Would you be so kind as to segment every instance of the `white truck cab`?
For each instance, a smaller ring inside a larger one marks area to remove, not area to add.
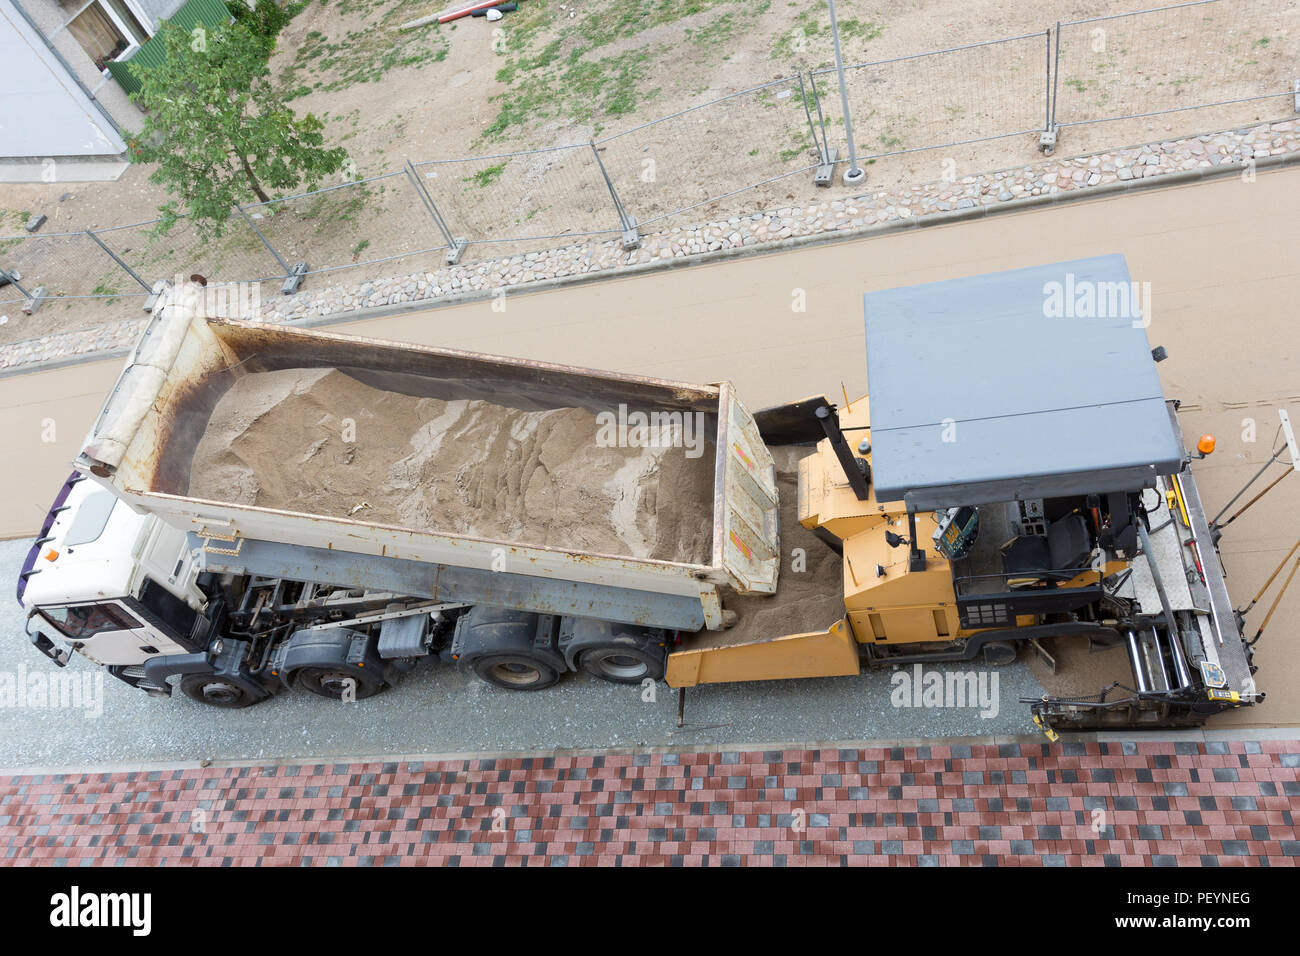
[[[76,651],[98,664],[109,666],[141,665],[152,656],[188,653],[194,649],[190,637],[207,600],[195,583],[199,570],[184,533],[147,514],[137,514],[113,492],[75,473],[64,486],[25,562],[18,586],[18,599],[29,611],[28,633],[36,646],[58,663],[66,663],[70,651]],[[67,648],[33,633],[31,617],[38,618]]]

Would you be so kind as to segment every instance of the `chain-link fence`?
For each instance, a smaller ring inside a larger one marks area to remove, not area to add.
[[[403,170],[242,208],[251,229],[257,234],[259,242],[279,259],[281,278],[299,263],[306,263],[305,276],[344,270],[358,270],[363,273],[389,273],[407,272],[427,268],[447,245],[425,209],[418,186]]]
[[[1178,5],[1057,24],[1056,68],[1053,73],[1053,123],[1066,127],[1141,118],[1265,101],[1267,112],[1276,116],[1293,110],[1300,73],[1300,0],[1198,0]]]
[[[715,221],[805,201],[847,167],[846,101],[862,163],[954,146],[967,169],[1017,165],[1059,130],[1074,153],[1272,121],[1293,115],[1300,97],[1300,0],[1198,0],[1167,7],[1057,24],[1042,32],[844,67],[844,89],[837,69],[821,69],[773,80],[590,142],[485,156],[407,162],[399,171],[236,209],[221,236],[205,238],[186,217],[162,233],[157,220],[84,232],[0,237],[0,307],[36,296],[82,303],[80,315],[110,315],[103,306],[142,301],[156,281],[199,272],[215,283],[262,282],[261,302],[306,281],[351,282],[436,270],[454,262],[494,259],[586,241],[612,241],[633,249],[640,233]],[[1165,128],[1153,138],[1151,118],[1159,116]],[[0,341],[20,334],[13,325],[0,331]],[[989,144],[1024,139],[1016,147]]]
[[[1045,127],[1049,104],[1051,51],[1049,31],[962,46],[939,51],[845,66],[844,75],[859,158],[873,158],[1036,133]],[[837,70],[825,69],[812,72],[820,99],[840,104]],[[841,115],[837,145],[842,159],[847,146],[841,108],[834,110]]]
[[[744,90],[601,139],[596,145],[623,204],[642,228],[653,228],[663,221],[688,215],[693,219],[718,219],[762,208],[753,191],[815,168],[820,160],[814,115],[805,78],[798,74]],[[699,170],[717,168],[721,160],[726,177],[711,181],[702,180]]]
[[[598,237],[618,236],[622,228],[595,152],[589,143],[471,158],[427,161],[412,165],[453,239],[484,246],[474,254],[498,256]]]

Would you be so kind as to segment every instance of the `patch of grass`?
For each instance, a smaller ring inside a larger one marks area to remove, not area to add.
[[[716,44],[728,41],[732,39],[736,22],[732,13],[725,13],[709,21],[702,27],[697,29],[687,28],[685,32],[688,40],[698,46],[704,46]]]
[[[592,124],[598,133],[606,121],[633,113],[658,95],[660,89],[646,87],[654,60],[675,49],[672,43],[648,43],[606,54],[604,49],[638,36],[645,31],[729,5],[734,8],[683,30],[688,42],[700,45],[725,45],[742,27],[742,20],[755,18],[768,9],[771,0],[748,4],[745,0],[623,0],[594,9],[584,9],[577,18],[570,18],[553,3],[527,3],[509,17],[504,29],[504,47],[496,52],[504,60],[495,77],[511,88],[493,99],[499,112],[480,134],[483,140],[501,140],[544,120]]]
[[[320,30],[309,31],[295,52],[293,63],[281,70],[278,80],[288,100],[316,91],[338,91],[359,83],[378,82],[391,70],[422,67],[426,64],[440,62],[448,55],[448,44],[436,23],[412,31],[399,31],[399,25],[425,12],[425,0],[397,0],[391,3],[380,0],[342,0],[333,7],[342,14],[364,11],[368,17],[364,27],[344,32],[341,36],[330,36]]]
[[[106,280],[101,280],[92,291],[92,296],[106,296],[106,304],[112,305],[119,301],[120,294],[120,290],[109,285]]]
[[[521,68],[515,64],[502,69],[497,78],[512,84],[512,89],[498,96],[498,114],[481,133],[483,139],[502,139],[515,128],[524,128],[541,119],[553,118],[584,123],[593,122],[595,133],[603,129],[602,121],[630,114],[642,103],[656,97],[658,89],[646,89],[643,83],[650,71],[651,59],[665,48],[645,48],[622,55],[589,61],[570,55],[553,68]]]
[[[825,38],[825,43],[829,45],[831,35],[828,12],[824,4],[819,3],[801,10],[793,25],[778,35],[771,51],[771,58],[781,60],[795,60],[809,50],[814,38]],[[878,38],[883,32],[884,26],[873,21],[852,18],[837,20],[841,41],[855,40],[865,43]]]
[[[499,179],[505,167],[505,162],[480,169],[472,175],[463,178],[463,181],[473,183],[480,188],[486,188],[494,182]]]
[[[23,211],[0,208],[0,235],[24,233],[26,223],[30,217],[30,212],[23,210]],[[0,240],[0,253],[4,253],[20,244],[22,240],[21,236],[16,235],[8,240]]]
[[[363,239],[355,245],[352,250],[351,255],[354,260],[367,248],[371,245],[369,239]]]

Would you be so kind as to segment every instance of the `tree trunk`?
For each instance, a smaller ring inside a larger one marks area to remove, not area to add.
[[[240,162],[253,190],[261,202],[265,203],[270,202],[270,197],[265,193],[257,179],[246,157],[240,155]]]

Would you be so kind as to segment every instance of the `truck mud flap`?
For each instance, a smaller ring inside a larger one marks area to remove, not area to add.
[[[819,395],[806,398],[782,405],[762,409],[754,413],[753,420],[763,440],[770,445],[815,445],[825,436],[816,414],[818,407],[834,408],[825,396]]]

